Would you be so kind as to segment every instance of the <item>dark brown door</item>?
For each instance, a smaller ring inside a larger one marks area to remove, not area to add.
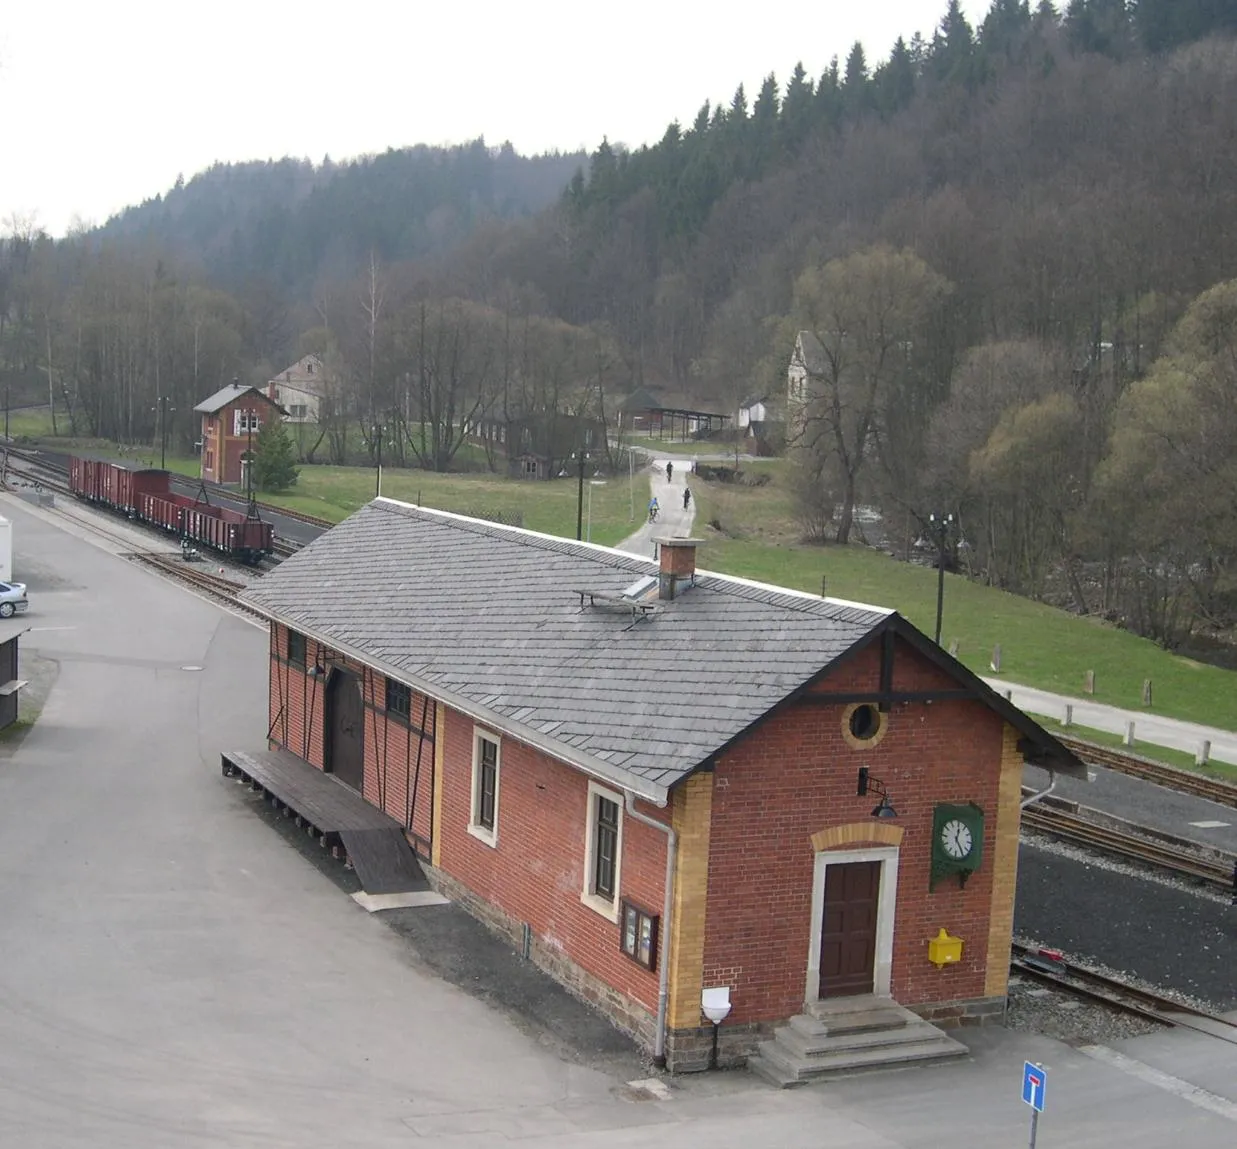
[[[880,862],[856,862],[827,866],[821,941],[819,996],[823,998],[866,994],[873,992]]]
[[[363,702],[359,682],[353,674],[337,671],[332,676],[327,689],[326,719],[328,728],[326,769],[352,788],[363,791],[364,766],[364,721]]]

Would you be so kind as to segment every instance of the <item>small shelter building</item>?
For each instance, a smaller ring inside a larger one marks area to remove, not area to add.
[[[466,907],[677,1071],[705,1068],[715,1032],[701,1011],[705,992],[731,1004],[718,1033],[722,1064],[750,1064],[783,1085],[850,1063],[946,1056],[966,1050],[936,1026],[1003,1016],[1011,946],[1023,762],[1085,778],[1085,768],[1062,744],[893,611],[698,570],[695,539],[663,538],[657,560],[379,498],[290,558],[240,596],[270,621],[269,725],[264,748],[225,755],[224,771],[317,784],[386,820],[433,889]]]

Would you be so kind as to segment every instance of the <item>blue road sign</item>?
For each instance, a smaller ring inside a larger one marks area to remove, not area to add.
[[[1042,1112],[1044,1107],[1046,1088],[1046,1071],[1040,1066],[1028,1061],[1024,1063],[1022,1090],[1022,1100],[1037,1112]]]

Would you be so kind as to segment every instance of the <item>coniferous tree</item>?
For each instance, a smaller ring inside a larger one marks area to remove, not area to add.
[[[873,79],[873,85],[876,91],[876,104],[882,116],[888,118],[909,105],[914,96],[915,86],[915,67],[908,47],[903,37],[898,37],[888,61],[879,66]]]
[[[800,62],[796,65],[786,89],[782,104],[779,125],[781,144],[784,153],[790,156],[796,156],[811,127],[813,86]]]
[[[855,41],[847,58],[842,93],[844,107],[850,116],[856,117],[869,107],[869,77],[864,48],[860,41]]]
[[[270,492],[284,491],[296,484],[299,472],[295,464],[295,447],[282,421],[278,417],[267,420],[261,427],[255,445],[253,465],[254,469],[254,480],[259,490]]]

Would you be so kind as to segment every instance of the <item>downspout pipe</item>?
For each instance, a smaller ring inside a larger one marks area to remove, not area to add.
[[[630,817],[665,834],[667,838],[663,906],[660,930],[660,935],[664,942],[669,938],[673,901],[675,867],[677,858],[678,836],[672,826],[645,815],[635,808],[635,794],[625,790],[625,810]],[[657,1068],[664,1069],[667,1061],[665,1052],[667,1023],[669,966],[668,943],[660,946],[659,967],[658,1003],[654,1047],[654,1063]]]
[[[1042,791],[1032,794],[1020,801],[1020,810],[1025,809],[1032,804],[1052,794],[1056,787],[1057,779],[1055,772],[1048,769],[1049,781],[1048,786]]]

